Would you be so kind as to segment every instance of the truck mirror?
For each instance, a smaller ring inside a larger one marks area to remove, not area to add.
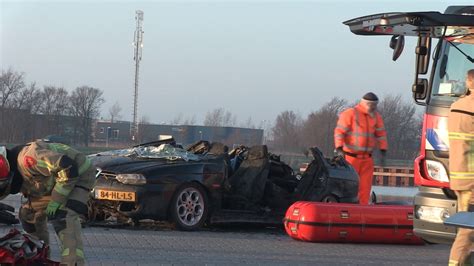
[[[418,74],[426,74],[428,71],[430,57],[431,43],[431,38],[429,37],[424,36],[420,36],[418,40],[418,44],[416,48],[417,71]]]
[[[390,48],[394,50],[393,53],[392,60],[395,61],[398,59],[402,52],[404,48],[404,36],[402,35],[393,35],[391,38],[390,42],[389,44]]]
[[[426,94],[428,86],[428,80],[424,78],[418,78],[416,84],[415,83],[412,87],[413,96],[416,101],[421,100],[425,100],[427,95]]]

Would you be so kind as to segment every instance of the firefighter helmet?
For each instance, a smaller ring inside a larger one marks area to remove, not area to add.
[[[10,168],[9,163],[7,159],[7,151],[5,147],[4,146],[0,146],[0,199],[4,198],[10,193],[10,189],[13,176],[10,170]]]

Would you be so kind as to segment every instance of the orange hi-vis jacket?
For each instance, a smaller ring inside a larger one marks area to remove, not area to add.
[[[382,150],[387,150],[388,146],[384,124],[381,116],[378,112],[368,113],[364,110],[360,104],[359,104],[354,107],[347,109],[340,114],[334,133],[335,148],[342,147],[344,151],[350,153],[358,155],[364,155],[371,154],[378,143],[378,148]]]

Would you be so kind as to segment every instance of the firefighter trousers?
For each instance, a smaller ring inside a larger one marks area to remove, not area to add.
[[[62,206],[57,211],[55,217],[50,221],[60,241],[61,249],[61,265],[84,265],[84,256],[81,232],[80,216],[76,211],[68,207]],[[50,195],[36,198],[29,198],[28,201],[21,206],[19,216],[20,220],[25,231],[39,238],[49,245],[49,236],[47,226],[48,218],[46,214],[46,207],[51,199]],[[69,198],[75,199],[74,202],[78,202],[79,198],[85,207],[88,196],[87,191],[74,189]]]
[[[346,154],[345,158],[355,169],[359,176],[359,188],[358,192],[359,204],[365,205],[369,204],[370,195],[372,186],[373,178],[374,164],[372,158],[368,156],[365,158],[359,158],[347,155]]]
[[[466,228],[458,228],[457,234],[453,244],[451,248],[449,260],[449,266],[473,265],[470,256],[471,250],[474,246],[473,244],[474,238],[474,230]],[[470,203],[472,206],[474,203],[474,195],[472,191],[468,190],[466,191],[455,191],[457,196],[458,212],[463,211],[468,211]]]

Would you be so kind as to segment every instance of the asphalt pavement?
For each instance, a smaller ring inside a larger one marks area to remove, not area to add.
[[[200,231],[192,232],[176,231],[165,223],[145,223],[137,228],[128,226],[116,228],[100,227],[83,227],[84,247],[88,265],[239,265],[243,264],[254,265],[447,265],[450,245],[428,245],[418,246],[396,245],[360,244],[337,244],[309,243],[294,240],[287,236],[282,228],[268,228],[244,225],[206,228]],[[57,238],[50,227],[52,255],[53,259],[59,260],[59,250]],[[20,197],[15,195],[7,198],[1,202],[13,205],[18,210]],[[5,235],[12,226],[0,225],[0,235]]]

